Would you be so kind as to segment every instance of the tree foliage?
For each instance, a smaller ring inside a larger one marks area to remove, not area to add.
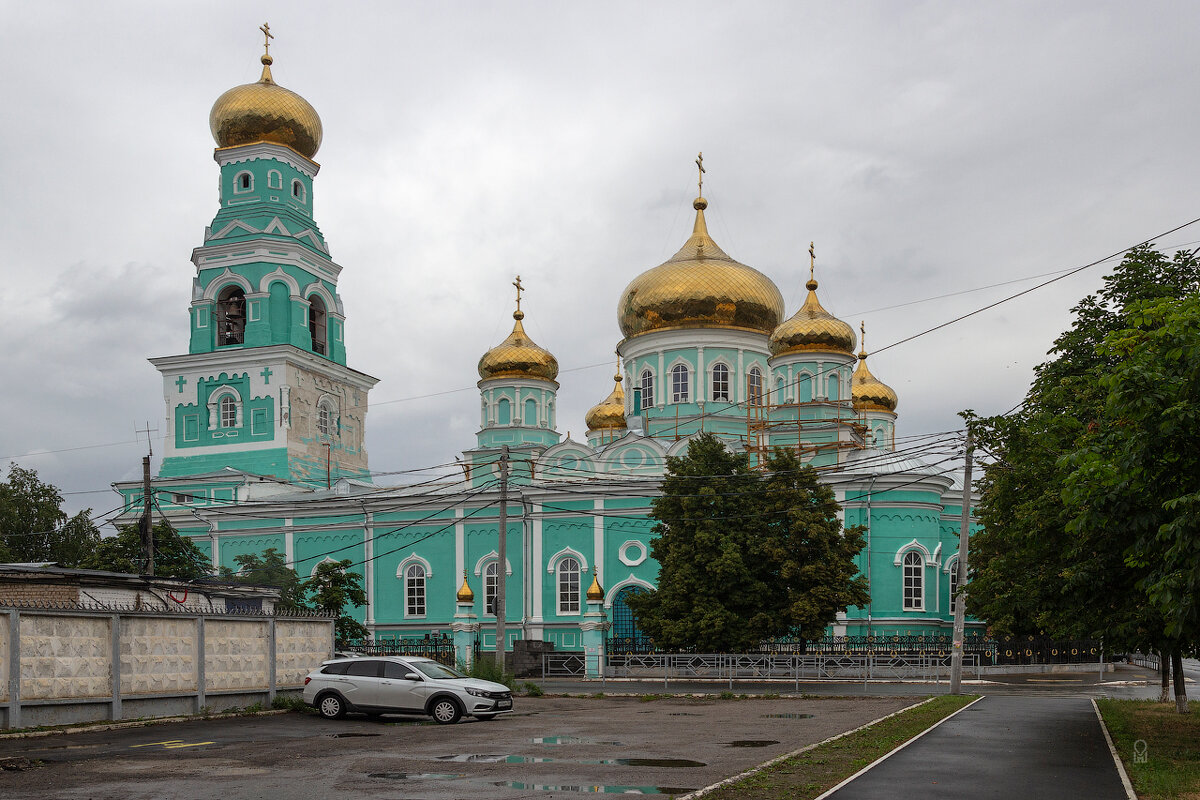
[[[347,605],[360,607],[366,604],[367,598],[362,585],[362,575],[348,570],[352,563],[349,558],[338,562],[327,561],[318,564],[312,577],[300,586],[307,597],[309,605],[337,617],[335,628],[336,638],[340,641],[364,640],[368,635],[366,628],[344,612]]]
[[[222,567],[218,576],[223,580],[249,585],[274,587],[280,589],[281,595],[276,607],[288,610],[294,610],[304,605],[304,592],[299,575],[287,564],[285,555],[275,548],[269,548],[261,554],[253,553],[245,553],[234,556],[234,561],[239,568],[236,572],[227,567]]]
[[[36,471],[10,464],[8,479],[0,483],[0,560],[19,562],[57,562],[67,566],[77,566],[99,541],[99,531],[90,519],[91,508],[70,517],[61,509],[63,497],[56,487],[40,480]]]
[[[657,520],[650,550],[660,566],[657,589],[629,598],[641,628],[665,649],[695,648],[706,652],[737,652],[752,649],[766,639],[800,632],[810,638],[821,636],[840,610],[868,602],[865,582],[853,561],[864,544],[860,529],[842,530],[832,492],[789,452],[778,451],[769,459],[765,474],[749,470],[745,454],[731,453],[717,437],[705,433],[690,442],[686,456],[669,458],[661,495],[653,501],[651,517]]]
[[[192,542],[190,538],[180,536],[166,521],[161,521],[152,527],[155,550],[155,576],[185,580],[195,580],[211,577],[211,559]],[[121,525],[116,536],[100,539],[87,557],[81,560],[79,566],[85,568],[135,574],[143,574],[144,558],[139,524]]]
[[[996,632],[1011,634],[1047,633],[1058,636],[1102,636],[1112,648],[1178,646],[1165,615],[1166,606],[1151,601],[1146,559],[1140,556],[1140,544],[1154,525],[1150,518],[1166,500],[1146,494],[1153,473],[1144,471],[1136,483],[1129,447],[1149,461],[1156,446],[1130,423],[1129,406],[1166,393],[1163,372],[1149,373],[1134,355],[1156,362],[1180,344],[1165,348],[1146,334],[1149,308],[1163,314],[1197,291],[1200,263],[1195,252],[1180,251],[1171,259],[1148,246],[1132,249],[1097,293],[1084,298],[1074,309],[1074,324],[1055,340],[1050,359],[1035,370],[1035,378],[1022,406],[1009,415],[970,420],[978,444],[994,461],[985,466],[979,515],[985,529],[971,539],[971,580],[967,603],[971,613],[989,621]],[[1194,483],[1200,464],[1192,464],[1184,479]],[[1136,509],[1149,516],[1142,520],[1129,515]],[[1176,399],[1186,404],[1185,393],[1176,393]],[[1192,385],[1191,403],[1198,401]]]

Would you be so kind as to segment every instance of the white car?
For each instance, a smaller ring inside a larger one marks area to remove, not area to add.
[[[352,711],[376,715],[387,713],[427,714],[440,724],[453,724],[466,714],[481,720],[490,720],[499,714],[512,712],[513,704],[511,689],[502,684],[470,677],[453,668],[424,657],[381,656],[332,659],[305,677],[303,698],[305,703],[314,707],[326,718],[337,719]]]

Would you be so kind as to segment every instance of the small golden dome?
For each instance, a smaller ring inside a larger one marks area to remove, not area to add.
[[[513,314],[515,322],[512,333],[500,344],[486,352],[481,358],[478,364],[478,373],[482,379],[507,377],[536,379],[554,382],[558,372],[558,364],[556,358],[548,351],[538,346],[528,337],[523,328],[522,322],[524,314],[519,307]]]
[[[585,416],[585,420],[588,430],[622,430],[626,429],[624,392],[622,386],[622,377],[619,373],[613,376],[615,384],[611,393],[600,403],[592,407]]]
[[[598,580],[597,570],[593,569],[593,580],[586,593],[586,599],[589,601],[603,601],[605,596],[604,590]]]
[[[320,146],[322,138],[321,120],[313,107],[301,96],[276,84],[273,80],[270,69],[273,59],[270,55],[262,55],[263,72],[258,82],[234,87],[220,96],[212,107],[209,120],[212,134],[219,147],[228,147],[258,142],[269,142],[287,146],[309,159],[314,157]]]
[[[863,330],[863,345],[858,355],[859,362],[852,378],[852,404],[856,411],[881,411],[894,413],[898,403],[898,398],[894,390],[874,377],[867,366],[867,353],[865,349],[865,324]]]
[[[652,331],[679,328],[729,328],[753,330],[770,333],[783,317],[784,303],[778,287],[765,275],[728,257],[708,234],[704,214],[708,201],[698,196],[693,205],[697,212],[692,236],[674,256],[664,263],[639,275],[625,288],[619,303],[619,325],[624,336],[631,337]]]
[[[472,603],[474,600],[474,594],[468,583],[466,570],[464,569],[462,585],[458,590],[456,596],[457,602],[462,603]]]
[[[776,328],[770,336],[769,349],[774,357],[788,353],[812,351],[827,351],[853,355],[857,338],[851,326],[833,316],[822,307],[816,295],[817,281],[811,277],[806,286],[808,293],[805,303],[796,313]]]

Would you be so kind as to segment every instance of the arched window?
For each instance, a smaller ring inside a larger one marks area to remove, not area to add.
[[[924,567],[921,553],[912,550],[905,554],[903,561],[903,610],[924,610]]]
[[[812,381],[809,375],[806,373],[800,376],[797,380],[797,401],[803,403],[812,401],[813,397],[812,385]]]
[[[511,412],[511,404],[508,398],[501,398],[497,404],[497,425],[507,425],[511,424],[512,415]]]
[[[761,371],[756,367],[752,367],[749,372],[747,378],[748,391],[747,402],[751,405],[758,406],[763,404],[763,384]]]
[[[322,299],[316,295],[309,297],[309,325],[312,351],[322,355],[326,355],[327,321],[326,308]]]
[[[560,561],[557,568],[558,584],[558,614],[578,614],[580,610],[580,564],[575,558],[567,557]]]
[[[483,574],[484,604],[485,613],[495,616],[495,604],[498,591],[498,562],[493,560],[484,565]]]
[[[333,416],[329,408],[322,406],[318,410],[318,431],[323,436],[331,436],[334,428]]]
[[[827,384],[827,396],[830,401],[837,401],[840,397],[840,381],[841,377],[840,373],[835,371],[828,377]]]
[[[237,426],[237,403],[234,397],[230,395],[226,395],[220,400],[219,407],[220,420],[218,425],[222,428],[233,428]]]
[[[958,597],[957,599],[959,582],[958,575],[958,562],[956,557],[951,562],[948,568],[949,576],[949,614],[956,614]]]
[[[218,346],[237,345],[244,343],[244,336],[246,317],[245,311],[246,307],[244,291],[238,286],[231,286],[224,289],[220,294],[216,305]]]
[[[654,382],[654,377],[653,372],[649,369],[644,369],[640,376],[641,392],[641,404],[643,409],[653,408],[655,403]]]
[[[672,391],[672,403],[685,403],[689,401],[689,374],[687,366],[680,364],[673,367],[671,371]]]
[[[304,184],[299,180],[297,179],[292,181],[292,196],[301,202],[305,202],[305,189]]]
[[[235,176],[234,183],[234,193],[243,193],[252,190],[253,186],[253,179],[251,173],[247,171],[242,171]]]
[[[713,366],[712,373],[712,399],[715,401],[730,401],[729,382],[729,368],[724,364],[717,363]]]
[[[426,572],[424,566],[417,564],[410,564],[405,571],[405,599],[406,616],[415,617],[413,616],[423,617],[426,613]]]
[[[525,401],[524,419],[523,420],[525,426],[530,427],[536,427],[538,423],[537,405],[536,400],[530,398]]]
[[[271,170],[267,172],[268,188],[275,189],[282,189],[282,174],[277,170]]]

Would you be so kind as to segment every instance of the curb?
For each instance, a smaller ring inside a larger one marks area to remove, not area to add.
[[[290,709],[273,709],[250,713],[230,713],[169,717],[73,727],[50,730],[17,732],[0,734],[0,740],[15,739],[41,738],[59,735],[92,732],[100,732],[119,729],[145,727],[160,724],[254,716],[270,716],[291,713]]]
[[[1094,697],[1091,702],[1098,721],[1127,795],[1128,800],[1137,800],[1136,794],[1105,723],[1100,712]]]
[[[693,800],[704,796],[722,787],[751,776],[775,764],[807,752],[815,748],[861,731],[889,718],[893,717],[932,702],[937,696],[933,696],[871,721],[851,730],[833,736],[816,743],[811,744],[769,760],[743,772],[687,794],[679,796],[676,800]]]

